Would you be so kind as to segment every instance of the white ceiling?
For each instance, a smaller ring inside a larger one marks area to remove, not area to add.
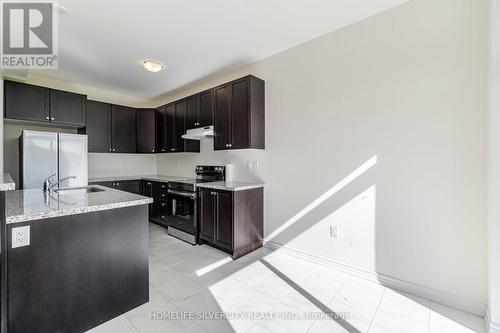
[[[153,98],[208,76],[257,61],[327,33],[346,26],[405,2],[405,0],[141,0],[59,0],[60,4],[68,9],[68,13],[59,17],[59,70],[32,71],[34,74],[145,98]],[[139,64],[143,58],[152,58],[165,63],[168,69],[158,73],[147,72]]]

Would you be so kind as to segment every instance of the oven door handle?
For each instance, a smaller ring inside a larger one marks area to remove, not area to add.
[[[168,189],[167,192],[169,194],[176,195],[192,199],[195,199],[196,197],[196,193],[188,192],[183,192],[170,189]]]

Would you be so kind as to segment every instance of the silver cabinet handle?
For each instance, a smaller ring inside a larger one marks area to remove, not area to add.
[[[153,150],[152,148],[152,152],[155,152],[154,148]]]
[[[161,185],[161,188],[165,188],[166,186],[165,185]]]
[[[165,152],[165,149],[161,149],[162,152]]]
[[[172,151],[173,151],[177,150],[174,148],[169,149]]]
[[[112,148],[109,148],[110,153],[112,150]]]
[[[45,117],[46,120],[50,120],[50,117],[48,116]]]
[[[53,117],[51,117],[51,120],[54,121],[56,119]]]
[[[149,181],[147,184],[148,185],[152,185]]]
[[[116,183],[116,186],[119,186],[119,183]]]
[[[232,147],[232,144],[228,144],[228,147]]]

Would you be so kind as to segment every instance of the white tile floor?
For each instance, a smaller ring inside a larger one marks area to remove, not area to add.
[[[329,268],[314,264],[281,252],[261,249],[234,262],[224,253],[207,246],[192,246],[167,235],[164,228],[150,224],[150,302],[141,306],[90,331],[94,333],[160,332],[219,333],[228,332],[267,333],[288,332],[355,332],[427,332],[431,333],[466,332],[485,332],[483,319],[418,297],[392,290],[375,283],[369,282]],[[252,316],[227,318],[215,320],[209,317],[223,312],[229,316],[235,314],[252,314]],[[346,314],[345,318],[325,318],[326,314]],[[176,319],[164,319],[172,313],[180,317]]]

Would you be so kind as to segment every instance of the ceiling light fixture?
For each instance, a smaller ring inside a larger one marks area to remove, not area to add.
[[[153,72],[158,72],[164,69],[165,67],[165,65],[160,62],[159,62],[155,60],[147,59],[142,62],[143,67],[147,70]]]

